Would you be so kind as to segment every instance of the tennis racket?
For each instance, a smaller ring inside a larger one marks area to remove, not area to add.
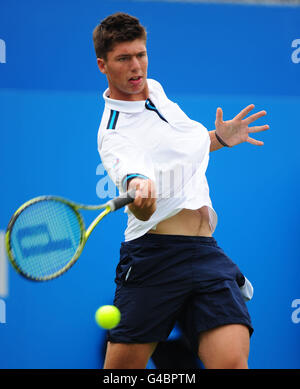
[[[13,215],[8,225],[6,233],[6,247],[9,259],[16,271],[26,278],[36,281],[45,281],[53,279],[59,276],[68,270],[78,259],[90,235],[99,222],[108,214],[121,208],[133,202],[135,198],[135,190],[131,190],[101,205],[84,205],[75,203],[60,197],[52,196],[42,196],[32,199],[21,206]],[[79,210],[98,210],[104,209],[93,221],[86,230],[84,222]]]

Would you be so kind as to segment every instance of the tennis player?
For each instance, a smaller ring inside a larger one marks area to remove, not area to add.
[[[121,192],[131,188],[137,188],[136,200],[127,208],[128,222],[120,252],[120,260],[116,270],[116,287],[114,303],[120,309],[122,317],[119,325],[108,333],[108,343],[104,368],[113,369],[145,368],[158,342],[165,340],[177,321],[206,368],[247,368],[250,338],[253,330],[245,299],[251,298],[251,284],[243,275],[237,266],[220,248],[213,236],[217,221],[217,216],[211,202],[206,174],[210,152],[225,147],[230,147],[246,142],[259,146],[264,144],[248,135],[268,129],[268,125],[248,127],[267,113],[263,111],[247,116],[255,106],[249,105],[230,121],[224,121],[221,107],[216,110],[215,130],[209,131],[201,124],[190,119],[177,104],[169,100],[159,82],[147,78],[148,59],[146,45],[146,31],[137,18],[123,13],[116,13],[107,17],[94,29],[93,37],[99,70],[107,77],[108,88],[103,95],[105,106],[98,134],[98,148],[103,165]]]

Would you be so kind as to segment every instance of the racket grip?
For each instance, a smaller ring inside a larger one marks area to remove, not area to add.
[[[128,191],[125,193],[114,199],[109,201],[108,204],[112,212],[117,210],[133,202],[135,198],[135,189],[131,189],[133,190]]]

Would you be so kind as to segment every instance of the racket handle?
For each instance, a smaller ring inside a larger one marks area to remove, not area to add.
[[[133,189],[129,191],[112,200],[109,201],[107,205],[109,206],[112,212],[117,210],[133,202],[135,198],[135,189]]]

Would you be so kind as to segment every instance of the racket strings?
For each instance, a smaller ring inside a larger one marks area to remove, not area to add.
[[[27,207],[19,214],[14,223],[11,231],[10,242],[12,254],[17,268],[23,273],[35,279],[48,277],[60,271],[70,264],[70,262],[75,255],[81,241],[82,229],[81,223],[77,214],[69,205],[62,202],[51,199],[36,202]]]

